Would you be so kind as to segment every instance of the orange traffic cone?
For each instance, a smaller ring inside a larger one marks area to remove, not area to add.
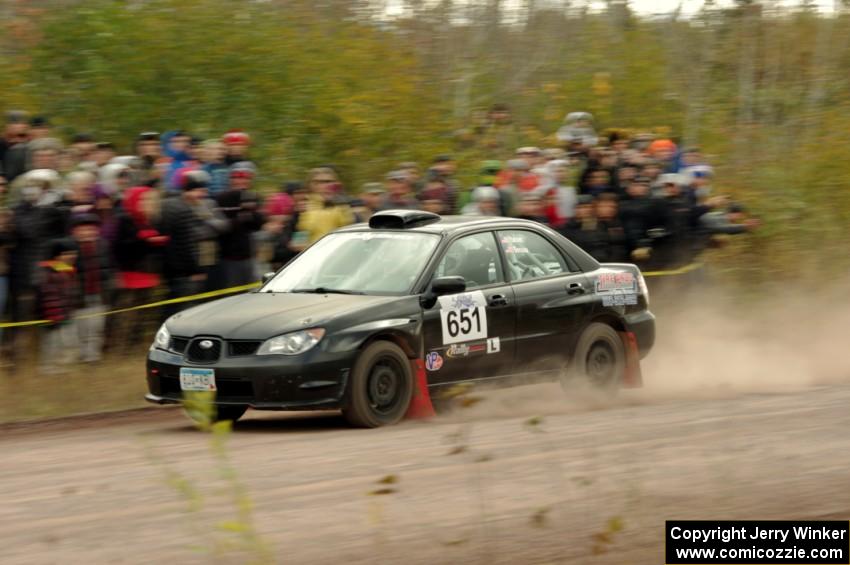
[[[642,374],[640,366],[640,356],[635,336],[633,332],[619,332],[624,344],[626,352],[626,361],[622,384],[624,388],[638,388],[642,387]]]
[[[413,419],[418,419],[434,417],[435,413],[430,397],[424,363],[423,359],[417,359],[412,362],[412,366],[415,372],[416,383],[408,410],[405,417]]]

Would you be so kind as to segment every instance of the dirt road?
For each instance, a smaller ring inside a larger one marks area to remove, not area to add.
[[[691,400],[686,396],[654,399],[639,391],[626,391],[613,405],[549,402],[541,412],[514,404],[517,399],[561,394],[547,385],[491,394],[475,407],[428,422],[409,422],[387,430],[348,430],[335,414],[254,414],[239,424],[227,441],[227,452],[254,507],[250,515],[239,516],[232,485],[221,477],[222,462],[212,453],[209,436],[194,431],[176,410],[154,410],[126,417],[4,430],[1,441],[4,462],[0,468],[0,563],[246,563],[257,551],[226,545],[250,519],[278,563],[662,563],[663,520],[678,518],[850,518],[850,385],[835,384],[779,394],[741,394]]]

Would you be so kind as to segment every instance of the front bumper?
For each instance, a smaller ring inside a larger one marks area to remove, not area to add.
[[[177,404],[182,402],[183,396],[180,387],[179,375],[181,367],[204,368],[214,369],[217,389],[215,404],[228,405],[246,405],[256,409],[277,410],[299,410],[332,409],[341,407],[350,371],[355,359],[355,352],[339,353],[330,353],[317,348],[301,355],[287,357],[283,355],[224,357],[213,363],[205,364],[190,363],[181,355],[158,349],[151,350],[148,356],[146,372],[149,393],[144,397],[147,401],[159,404]]]
[[[640,358],[642,359],[648,355],[654,344],[655,340],[655,316],[648,309],[625,315],[626,330],[634,333],[637,342]]]

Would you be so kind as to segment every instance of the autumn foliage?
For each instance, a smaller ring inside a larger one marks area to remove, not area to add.
[[[66,136],[84,130],[127,147],[139,131],[181,128],[209,138],[236,126],[252,133],[255,153],[268,188],[322,162],[338,165],[348,186],[377,179],[398,161],[428,162],[436,153],[451,152],[459,157],[462,181],[472,187],[480,159],[507,157],[507,147],[486,142],[490,129],[482,112],[494,103],[509,104],[514,121],[501,132],[509,143],[549,146],[566,111],[592,111],[599,132],[609,128],[668,133],[684,144],[699,144],[718,171],[715,190],[732,193],[766,222],[753,237],[740,238],[722,252],[725,264],[751,280],[767,280],[788,272],[846,273],[850,217],[850,152],[847,145],[850,117],[850,13],[819,14],[807,5],[791,8],[742,1],[726,9],[708,3],[697,13],[637,17],[624,2],[611,2],[600,12],[581,2],[415,1],[390,3],[361,0],[87,0],[83,1],[2,1],[0,106],[48,114]]]

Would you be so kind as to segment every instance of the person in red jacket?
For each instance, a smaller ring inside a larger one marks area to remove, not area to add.
[[[73,361],[72,355],[76,353],[75,341],[75,328],[71,320],[75,300],[78,292],[77,288],[78,282],[77,275],[74,265],[77,259],[77,248],[75,242],[65,239],[58,239],[51,243],[48,261],[39,262],[38,304],[41,318],[50,322],[43,330],[41,344],[41,373],[58,373],[64,366]]]
[[[132,307],[154,301],[155,290],[160,285],[164,251],[169,238],[159,232],[157,228],[160,212],[160,200],[159,191],[149,186],[139,186],[128,189],[124,195],[121,215],[119,216],[116,239],[113,247],[114,261],[117,270],[116,285],[117,294],[116,299],[118,308]],[[140,327],[145,327],[145,321],[155,314],[148,309],[123,313],[114,317],[115,328],[114,339],[110,339],[110,345],[128,348],[133,341],[129,336]]]

